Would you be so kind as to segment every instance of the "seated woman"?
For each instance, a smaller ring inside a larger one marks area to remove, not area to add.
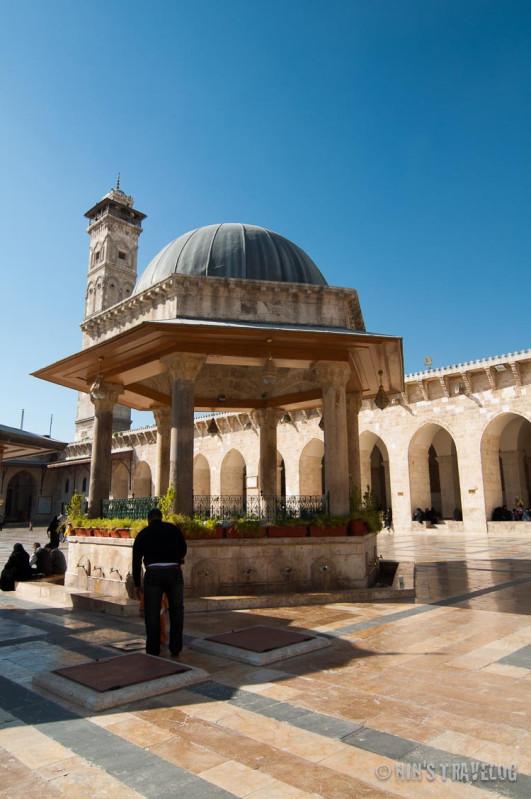
[[[13,548],[13,551],[5,565],[0,575],[0,589],[4,591],[15,590],[15,582],[19,581],[23,581],[31,579],[32,574],[29,555],[20,543],[16,543]]]

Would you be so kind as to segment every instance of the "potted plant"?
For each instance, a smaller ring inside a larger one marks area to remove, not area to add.
[[[203,519],[196,517],[190,517],[179,514],[171,514],[168,520],[181,528],[187,540],[195,540],[216,539],[222,537],[222,529],[219,528],[215,519]]]
[[[266,533],[266,528],[261,525],[260,520],[250,517],[242,517],[232,520],[231,526],[226,532],[226,538],[257,538],[264,537]]]
[[[350,503],[351,507],[349,527],[349,535],[358,536],[362,536],[370,532],[379,532],[382,528],[382,519],[369,485],[362,496],[359,488],[355,485],[352,491]]]
[[[281,520],[273,524],[267,526],[267,535],[269,538],[284,537],[306,537],[308,534],[308,528],[302,519],[294,519],[292,520]]]
[[[342,517],[332,517],[316,516],[310,526],[310,537],[327,537],[346,536],[347,534],[348,518],[346,519]]]

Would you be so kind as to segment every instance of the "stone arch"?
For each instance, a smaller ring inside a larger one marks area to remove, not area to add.
[[[495,508],[506,504],[510,511],[516,504],[516,500],[521,500],[526,508],[531,505],[531,421],[524,416],[516,413],[508,412],[497,416],[489,422],[483,432],[481,440],[481,456],[486,515],[489,521]]]
[[[321,496],[325,493],[324,484],[324,444],[322,440],[313,437],[306,445],[301,452],[299,460],[299,491],[302,496]]]
[[[440,518],[452,519],[457,509],[461,515],[462,507],[459,470],[456,446],[452,435],[448,430],[437,423],[428,422],[420,427],[414,434],[409,444],[408,455],[412,514],[418,506],[423,510],[433,507]]]
[[[377,506],[382,510],[390,508],[392,504],[389,465],[389,456],[386,444],[378,435],[370,431],[363,431],[360,436],[360,455],[361,489],[363,494],[369,486]]]
[[[12,476],[7,485],[5,512],[5,521],[10,522],[24,522],[30,520],[35,494],[35,480],[28,471],[22,470],[17,472]]]
[[[235,449],[231,449],[224,457],[221,465],[220,474],[220,493],[224,496],[232,496],[245,497],[246,493],[246,463],[241,453]]]
[[[209,496],[211,492],[211,482],[209,462],[205,456],[201,454],[197,454],[194,459],[193,468],[193,493],[197,496]]]
[[[112,472],[111,493],[113,499],[127,498],[129,494],[129,472],[125,464],[120,461],[114,467]]]
[[[132,492],[135,497],[150,497],[152,494],[152,478],[150,466],[146,461],[139,461],[134,468],[132,482]]]
[[[280,452],[277,451],[276,476],[276,495],[280,497],[286,497],[286,471],[285,462],[283,457]]]

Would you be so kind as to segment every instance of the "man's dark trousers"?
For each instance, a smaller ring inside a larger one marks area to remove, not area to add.
[[[154,566],[147,568],[144,579],[144,606],[146,633],[146,653],[158,656],[160,652],[160,618],[161,600],[164,592],[168,599],[170,623],[169,649],[172,654],[178,654],[182,648],[183,616],[183,579],[180,567],[158,567]]]

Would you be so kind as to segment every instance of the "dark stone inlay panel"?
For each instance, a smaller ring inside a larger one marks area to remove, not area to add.
[[[206,637],[206,640],[254,652],[261,653],[275,650],[295,644],[314,639],[314,635],[307,633],[301,633],[289,629],[272,627],[258,625],[253,627],[246,628],[219,635]]]
[[[114,690],[189,671],[189,668],[179,663],[169,661],[142,653],[134,653],[105,659],[54,670],[53,673],[101,693]]]

